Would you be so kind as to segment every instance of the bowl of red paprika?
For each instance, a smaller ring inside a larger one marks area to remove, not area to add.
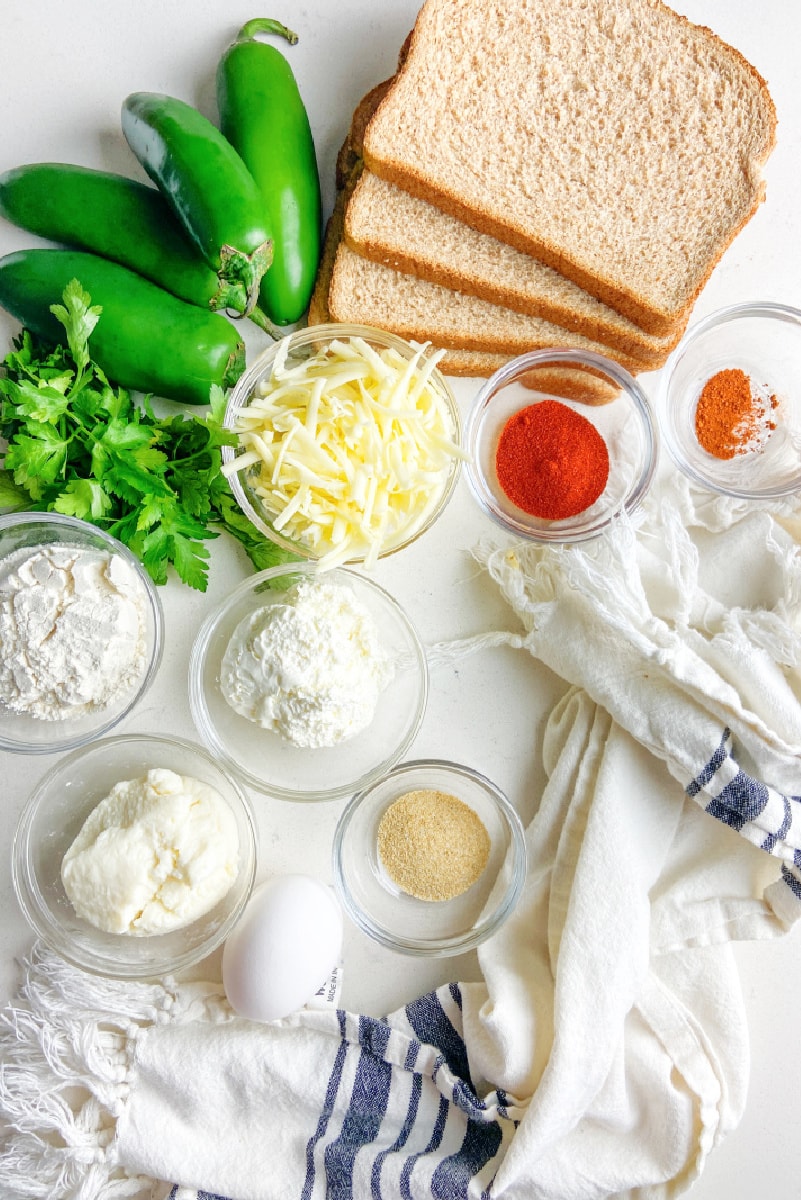
[[[582,542],[600,535],[619,514],[636,509],[652,482],[657,460],[657,432],[647,397],[635,379],[615,362],[599,354],[568,349],[535,350],[516,357],[490,377],[474,399],[465,427],[464,446],[469,456],[466,471],[467,482],[481,509],[504,529],[523,538],[546,543]],[[572,379],[569,391],[556,383],[561,376]]]
[[[668,451],[679,469],[696,484],[715,493],[746,499],[773,499],[801,491],[801,310],[774,303],[758,302],[735,305],[716,311],[692,326],[668,359],[658,392],[658,416]]]

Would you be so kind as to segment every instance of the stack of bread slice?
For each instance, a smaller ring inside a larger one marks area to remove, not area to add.
[[[591,350],[613,359],[634,374],[659,368],[683,335],[694,302],[720,257],[764,197],[762,169],[775,141],[776,114],[765,83],[741,55],[708,30],[692,24],[655,0],[426,0],[399,58],[398,73],[369,92],[357,109],[337,164],[338,201],[327,231],[325,252],[309,319],[371,324],[446,350],[441,367],[450,374],[489,375],[511,357],[531,349],[563,347]]]

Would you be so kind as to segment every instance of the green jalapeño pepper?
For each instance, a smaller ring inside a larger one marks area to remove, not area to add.
[[[50,311],[72,279],[77,279],[104,314],[92,334],[92,356],[107,376],[121,386],[192,404],[209,404],[212,384],[227,388],[234,384],[245,367],[245,348],[231,322],[221,314],[209,312],[181,300],[119,264],[82,251],[55,249],[31,249],[10,253],[0,260],[0,305],[35,334],[52,343],[65,343],[65,328]]]
[[[255,39],[259,33],[277,34],[293,44],[298,38],[279,22],[267,19],[253,19],[243,26],[233,44],[224,53],[217,69],[217,97],[222,131],[243,159],[262,192],[266,223],[273,237],[273,262],[261,284],[261,305],[268,317],[280,326],[296,322],[307,309],[315,281],[321,249],[321,196],[318,166],[308,116],[291,69],[282,54],[273,46]]]
[[[126,266],[187,302],[211,309],[242,313],[250,300],[241,281],[223,279],[193,247],[158,189],[116,174],[75,165],[58,163],[31,163],[14,168],[0,176],[0,214],[18,226],[51,241],[93,252]],[[255,309],[250,317],[259,323],[260,310]]]
[[[272,259],[272,248],[259,188],[236,150],[207,118],[187,103],[165,95],[141,92],[128,96],[122,106],[122,130],[137,159],[165,197],[187,235],[208,264],[225,280],[242,286],[248,299],[242,311],[247,315],[256,307],[261,280]]]

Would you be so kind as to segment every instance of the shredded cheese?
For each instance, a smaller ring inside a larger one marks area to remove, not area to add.
[[[260,499],[276,532],[313,553],[323,569],[361,558],[370,567],[380,555],[411,538],[425,525],[444,493],[456,459],[463,457],[450,409],[431,377],[440,355],[425,356],[425,347],[417,347],[409,360],[391,348],[378,349],[358,336],[335,339],[299,364],[287,365],[287,342],[280,348],[271,374],[235,415],[234,429],[239,435],[240,453],[222,468],[226,474],[247,470],[249,487]]]

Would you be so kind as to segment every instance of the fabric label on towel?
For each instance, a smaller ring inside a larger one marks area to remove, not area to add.
[[[330,975],[304,1007],[312,1010],[339,1008],[343,979],[343,970],[341,966],[335,966]]]
[[[166,1200],[226,1200],[226,1198],[203,1191],[198,1191],[192,1188],[176,1187],[175,1186]]]

